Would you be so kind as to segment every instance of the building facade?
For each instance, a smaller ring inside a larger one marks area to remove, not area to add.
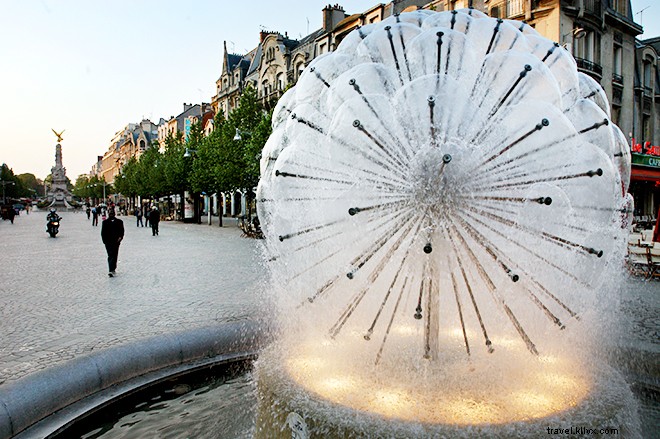
[[[111,184],[120,172],[122,167],[132,157],[139,159],[140,156],[146,149],[151,147],[158,138],[159,126],[147,119],[145,119],[138,123],[130,123],[121,130],[115,133],[106,152],[104,154],[93,168],[93,173],[98,177],[104,179],[106,183]]]
[[[658,69],[658,63],[660,51],[660,37],[638,41],[635,53],[635,76],[632,138],[631,142],[632,152],[631,186],[630,191],[635,201],[635,215],[656,217],[660,211],[660,73]]]

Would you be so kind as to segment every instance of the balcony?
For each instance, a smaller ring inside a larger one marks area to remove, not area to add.
[[[598,81],[602,80],[602,67],[598,64],[588,60],[581,58],[575,57],[576,62],[579,70],[584,72],[588,74]]]
[[[613,83],[619,85],[623,86],[624,83],[623,76],[619,74],[613,73],[612,75],[612,79]]]
[[[491,5],[488,11],[490,16],[503,19],[515,18],[523,16],[525,12],[525,0],[502,0],[496,2]]]

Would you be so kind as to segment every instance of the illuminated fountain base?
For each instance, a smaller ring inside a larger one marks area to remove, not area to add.
[[[256,368],[258,393],[257,438],[321,438],[386,437],[390,438],[433,437],[538,437],[547,435],[549,430],[573,428],[573,434],[595,437],[587,429],[615,428],[624,437],[638,437],[639,423],[633,396],[624,380],[617,372],[606,366],[591,364],[588,368],[573,360],[549,356],[532,356],[515,347],[500,344],[499,352],[482,356],[446,352],[435,361],[427,361],[419,369],[403,374],[408,379],[393,381],[390,376],[403,376],[396,364],[374,364],[358,370],[348,368],[346,359],[359,359],[361,352],[346,352],[345,348],[322,346],[305,346],[298,351],[273,347],[261,355]],[[506,357],[509,361],[492,361],[496,353]]]

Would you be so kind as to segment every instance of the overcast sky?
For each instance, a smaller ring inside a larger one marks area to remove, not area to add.
[[[129,123],[148,118],[155,122],[181,113],[184,103],[209,102],[215,93],[215,81],[221,74],[224,39],[232,52],[244,53],[256,46],[260,29],[287,32],[291,38],[299,38],[321,27],[322,9],[329,1],[323,0],[229,2],[215,0],[188,2],[169,0],[0,0],[0,161],[8,164],[16,174],[30,172],[43,180],[54,164],[56,138],[50,129],[63,130],[63,162],[70,180],[89,172],[97,157],[105,152],[113,135]],[[633,12],[651,6],[635,19],[645,25],[644,38],[660,35],[660,0],[633,0]],[[362,12],[378,2],[371,0],[340,0],[347,13]]]

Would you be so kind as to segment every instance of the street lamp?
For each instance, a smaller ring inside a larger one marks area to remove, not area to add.
[[[103,186],[103,201],[105,204],[106,196],[106,183],[104,179],[102,184]],[[99,186],[100,183],[98,183],[93,186]]]
[[[199,212],[198,199],[193,192],[193,221],[197,220],[197,224],[201,224],[201,215],[200,217]],[[185,158],[194,158],[194,154],[197,154],[198,150],[186,147],[185,152],[183,156]],[[184,193],[184,222],[185,220],[185,191]],[[210,213],[209,215],[209,225],[210,223]]]
[[[0,184],[2,184],[3,192],[3,204],[6,204],[5,185],[15,185],[15,182],[11,181],[0,181]]]
[[[574,40],[578,40],[583,38],[587,35],[587,31],[584,28],[580,27],[575,27],[572,31],[565,34],[561,38],[563,42],[562,47],[563,47],[568,50],[569,48],[569,44],[566,40],[566,36],[572,35],[572,36]]]
[[[242,140],[242,135],[252,135],[252,133],[247,131],[242,131],[237,128],[236,129],[235,135],[233,138],[234,141],[238,141]]]

